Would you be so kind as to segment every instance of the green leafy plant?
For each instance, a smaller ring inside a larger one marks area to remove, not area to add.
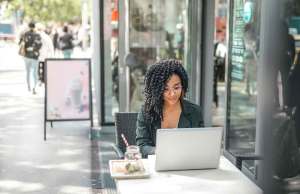
[[[6,0],[8,6],[7,6],[9,13],[17,12],[21,12],[21,19],[30,20],[40,21],[45,22],[53,21],[68,22],[76,20],[80,20],[81,16],[81,0]],[[0,0],[0,3],[6,1],[4,0]]]

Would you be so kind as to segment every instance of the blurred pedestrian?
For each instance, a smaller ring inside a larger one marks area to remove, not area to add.
[[[52,58],[54,55],[54,47],[51,38],[45,31],[45,27],[43,24],[39,23],[38,22],[36,26],[37,28],[37,32],[40,34],[41,38],[42,45],[40,50],[39,61],[39,72],[38,70],[39,76],[39,80],[42,82],[40,83],[44,83],[44,67],[45,59],[48,58]]]
[[[24,43],[25,47],[24,59],[26,68],[27,80],[26,78],[27,82],[28,89],[30,92],[32,88],[33,95],[34,94],[36,94],[36,87],[38,80],[38,60],[40,53],[40,49],[42,45],[41,37],[39,33],[37,33],[35,27],[35,23],[31,21],[28,25],[29,29],[21,38]],[[32,80],[32,85],[31,83]]]
[[[73,40],[74,40],[73,36],[71,32],[69,32],[69,30],[68,26],[64,26],[63,29],[63,33],[61,37],[59,39],[59,46],[63,53],[65,59],[66,58],[71,58],[71,56],[73,52],[74,45],[73,44]]]
[[[58,55],[59,49],[60,49],[59,46],[58,42],[59,36],[58,30],[56,29],[54,29],[53,32],[52,40],[54,48],[54,54],[57,55]]]

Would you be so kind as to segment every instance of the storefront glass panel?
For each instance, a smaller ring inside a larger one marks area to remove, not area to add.
[[[187,49],[189,39],[188,34],[188,18],[187,14],[188,6],[188,1],[176,0],[129,0],[129,10],[128,14],[129,20],[129,33],[128,37],[129,41],[129,52],[132,57],[130,61],[134,64],[127,64],[130,68],[130,111],[134,112],[139,110],[143,100],[144,77],[149,65],[160,59],[171,58],[182,60],[189,73],[191,63],[190,65],[187,61]]]
[[[238,154],[255,153],[256,128],[257,86],[257,70],[259,51],[259,46],[260,6],[258,0],[233,0],[231,8],[231,20],[229,28],[229,69],[227,95],[227,120],[226,147],[228,151],[234,154]],[[244,165],[254,172],[254,161],[245,161]]]
[[[226,32],[227,28],[227,24],[228,0],[215,0],[215,22],[214,45],[214,63],[213,86],[213,105],[212,126],[224,126],[225,106],[225,91],[226,93],[225,72],[227,51]]]
[[[105,0],[103,3],[104,14],[103,12],[104,22],[103,28],[104,32],[103,34],[104,48],[104,65],[103,73],[104,79],[104,92],[103,96],[104,100],[103,107],[104,105],[104,112],[101,113],[104,114],[104,119],[103,123],[107,123],[114,122],[114,113],[119,111],[119,100],[118,91],[119,89],[118,72],[119,65],[118,56],[118,0]]]
[[[144,77],[148,67],[156,61],[161,59],[174,58],[182,61],[189,75],[191,75],[192,65],[190,61],[191,53],[189,53],[190,44],[189,31],[191,27],[188,12],[191,1],[171,0],[128,0],[128,6],[122,7],[125,11],[128,23],[125,27],[127,35],[123,36],[128,40],[121,48],[118,42],[120,35],[119,15],[118,4],[121,3],[117,0],[105,0],[103,3],[103,26],[104,30],[103,37],[103,52],[104,59],[103,64],[104,66],[103,71],[104,81],[103,107],[102,111],[103,117],[103,123],[109,123],[114,122],[114,113],[119,111],[119,105],[123,98],[129,98],[129,111],[134,112],[139,111],[140,107],[143,102]],[[124,60],[129,68],[129,82],[118,82],[121,74],[123,77],[124,72],[120,72],[120,63],[119,58],[120,48],[125,50]],[[119,94],[119,88],[129,88],[128,96]],[[131,60],[125,60],[128,55]],[[127,64],[128,61],[133,64]]]

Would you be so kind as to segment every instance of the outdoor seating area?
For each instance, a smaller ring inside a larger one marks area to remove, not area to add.
[[[0,194],[193,194],[300,194],[300,0],[103,0],[0,0]]]

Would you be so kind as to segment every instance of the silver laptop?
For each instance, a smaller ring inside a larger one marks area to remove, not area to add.
[[[217,168],[218,169],[221,151],[222,127],[211,127],[209,128],[187,128],[165,129],[158,129],[157,133],[156,142],[156,157],[155,168],[157,171],[176,170],[206,169]]]

